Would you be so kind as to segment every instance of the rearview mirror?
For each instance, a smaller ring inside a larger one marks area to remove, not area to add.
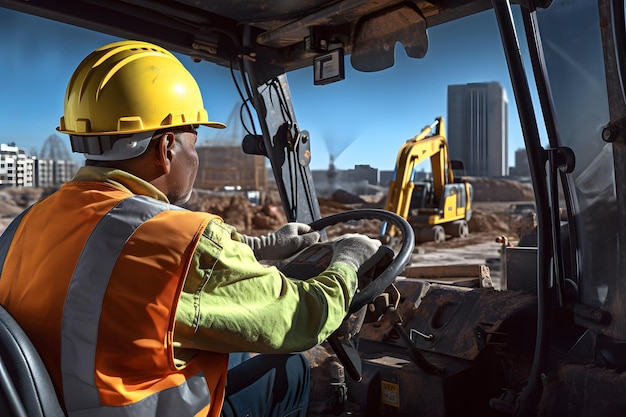
[[[355,70],[366,72],[374,72],[394,66],[394,51],[396,42],[401,42],[408,56],[415,58],[423,58],[426,54],[428,47],[428,38],[426,30],[426,21],[420,10],[409,4],[404,4],[389,8],[363,18],[358,22],[355,31],[355,40],[350,62]]]

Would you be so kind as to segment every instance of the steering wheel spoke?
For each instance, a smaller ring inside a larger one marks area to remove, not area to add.
[[[374,303],[380,295],[385,293],[409,262],[415,243],[413,229],[407,221],[394,213],[379,209],[360,209],[335,214],[316,220],[310,224],[312,229],[319,231],[329,226],[350,221],[372,219],[379,220],[393,224],[401,232],[402,242],[400,248],[396,254],[389,245],[382,245],[378,252],[358,270],[360,288],[352,300],[344,324],[327,339],[330,345],[350,376],[358,382],[361,378],[361,362],[358,352],[357,339],[356,334],[364,319],[366,311],[364,307],[372,303],[380,308],[380,302]],[[333,243],[322,242],[309,247],[285,264],[277,266],[288,276],[304,280],[316,276],[329,266],[332,257]],[[352,330],[346,331],[346,326],[356,315],[359,321],[357,331]]]

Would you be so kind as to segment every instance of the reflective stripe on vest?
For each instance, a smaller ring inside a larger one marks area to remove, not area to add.
[[[62,354],[61,365],[64,392],[73,394],[66,397],[66,408],[74,415],[70,410],[87,410],[91,416],[158,415],[159,408],[177,411],[177,415],[193,415],[207,405],[209,396],[208,389],[201,374],[179,386],[158,393],[137,403],[122,407],[100,407],[99,393],[94,380],[98,326],[103,298],[116,260],[130,237],[141,224],[163,211],[180,208],[143,196],[135,196],[123,200],[101,219],[86,243],[75,269],[66,298],[63,316],[61,350]]]
[[[96,378],[96,352],[103,301],[117,261],[132,236],[141,225],[163,212],[183,209],[143,196],[131,196],[120,201],[100,219],[84,245],[71,277],[63,309],[61,332],[61,368],[65,405],[69,416],[123,417],[134,416],[194,416],[202,410],[205,414],[209,403],[209,390],[203,373],[190,374],[178,385],[166,387],[130,404],[102,406]],[[0,240],[0,261],[3,265],[13,239],[22,218],[22,214],[11,223]],[[219,413],[219,403],[213,412]]]
[[[225,388],[228,354],[201,352],[184,366],[175,367],[172,344],[176,305],[196,246],[206,225],[213,220],[222,221],[219,216],[189,211],[146,197],[129,195],[106,187],[81,189],[81,185],[71,183],[33,207],[26,216],[20,215],[4,232],[0,240],[0,262],[2,266],[1,299],[24,325],[41,351],[59,393],[63,390],[65,406],[70,416],[179,416],[219,416]],[[209,238],[220,248],[219,240],[231,238],[229,233]],[[66,205],[67,200],[75,195],[77,204]],[[70,226],[72,220],[83,228]],[[57,219],[47,227],[51,218]]]

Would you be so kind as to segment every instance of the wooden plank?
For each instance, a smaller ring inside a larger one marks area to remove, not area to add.
[[[413,278],[425,280],[431,282],[445,283],[466,286],[492,287],[489,267],[481,264],[471,264],[469,265],[452,265],[430,266],[414,266],[408,267],[399,275],[409,278]]]

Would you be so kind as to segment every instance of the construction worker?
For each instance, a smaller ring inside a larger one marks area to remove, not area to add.
[[[283,259],[318,241],[320,236],[306,224],[290,223],[263,237],[241,235],[215,215],[179,208],[190,197],[199,162],[195,147],[198,126],[225,128],[224,124],[209,120],[196,81],[173,55],[159,46],[139,41],[121,41],[98,48],[81,62],[68,83],[59,131],[69,135],[73,152],[84,153],[87,162],[70,182],[17,217],[0,238],[0,303],[16,318],[41,355],[68,416],[253,416],[305,416],[309,393],[309,365],[298,352],[319,344],[340,325],[357,287],[357,269],[379,249],[379,241],[353,234],[335,243],[331,265],[318,276],[303,282],[288,278],[275,268],[259,264],[258,259]],[[262,352],[231,370],[226,377],[229,352]]]

